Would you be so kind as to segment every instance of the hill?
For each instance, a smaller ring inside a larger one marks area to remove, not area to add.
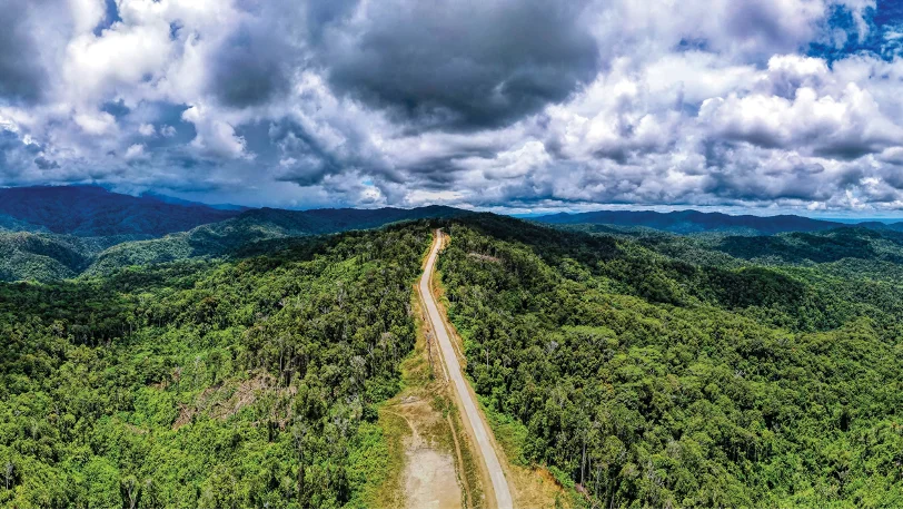
[[[720,213],[706,213],[690,210],[663,213],[652,211],[602,211],[574,214],[563,213],[532,218],[537,222],[561,225],[570,224],[599,224],[632,227],[647,227],[682,234],[705,232],[718,232],[748,234],[773,234],[792,231],[803,232],[826,230],[846,225],[839,222],[820,220],[794,215],[762,216],[743,215],[737,216]],[[870,227],[893,230],[900,225],[888,225],[876,222],[868,222]]]
[[[233,225],[261,227],[284,236],[293,236],[332,233],[353,230],[374,228],[395,222],[426,218],[457,217],[468,214],[466,210],[443,206],[428,206],[411,209],[390,208],[366,209],[343,208],[335,209],[318,209],[301,211],[267,208],[256,209],[245,212],[234,220]]]
[[[38,285],[26,283],[0,284],[0,454],[4,476],[0,488],[0,507],[331,508],[374,506],[366,499],[389,474],[389,447],[376,421],[378,405],[399,391],[399,364],[415,343],[415,325],[410,313],[411,291],[431,236],[423,224],[400,227],[316,239],[307,253],[277,253],[240,261],[212,263],[197,261],[128,269],[110,277]]]
[[[0,188],[0,213],[24,222],[45,228],[52,233],[91,237],[134,234],[158,236],[173,232],[184,231],[200,225],[224,220],[236,216],[240,211],[215,209],[201,204],[187,203],[169,203],[153,196],[137,197],[110,192],[103,188],[94,186],[39,186],[41,187]]]
[[[0,453],[10,481],[0,485],[0,504],[9,507],[367,507],[374,486],[385,481],[394,452],[378,422],[380,406],[400,389],[399,364],[411,351],[416,330],[411,291],[436,226],[450,234],[436,273],[452,321],[463,339],[466,369],[501,445],[514,463],[546,465],[590,507],[894,507],[901,501],[901,238],[858,227],[756,238],[726,235],[691,237],[653,231],[570,232],[512,218],[432,209],[408,211],[407,216],[461,214],[329,235],[312,233],[398,218],[398,212],[370,212],[342,225],[333,213],[258,212],[162,238],[112,246],[106,253],[132,246],[172,249],[173,263],[122,266],[116,263],[78,279],[46,283],[0,283],[0,399]],[[79,267],[80,238],[49,237],[74,253],[56,257]],[[40,243],[47,235],[17,234],[24,243]],[[217,259],[192,256],[204,252],[229,254]],[[51,250],[36,244],[31,253]]]
[[[351,209],[328,209],[304,211],[294,211],[264,208],[247,211],[232,219],[198,227],[187,232],[168,235],[162,238],[120,244],[98,254],[96,261],[88,270],[87,274],[106,274],[125,266],[153,264],[198,257],[218,257],[241,251],[251,250],[254,244],[272,240],[336,233],[352,230],[369,229],[393,223],[428,218],[451,218],[471,214],[466,211],[449,207],[429,206],[410,210],[389,208],[367,210]]]
[[[254,208],[250,207],[226,203],[220,204],[207,204],[178,198],[152,191],[145,191],[138,196],[143,197],[153,198],[166,203],[193,206],[200,206],[209,207],[215,209],[235,211],[243,212]]]
[[[23,220],[4,214],[0,214],[0,233],[5,232],[50,232],[47,228],[39,225],[35,225]]]
[[[17,232],[0,232],[0,281],[34,280],[44,282],[76,277],[91,265],[96,256],[108,248],[117,244],[142,238],[142,235],[128,235],[93,237],[83,237],[21,231]]]
[[[259,253],[271,250],[278,245],[271,243],[256,249],[251,246],[261,242],[379,227],[391,223],[428,218],[451,218],[466,215],[467,211],[448,207],[431,206],[409,210],[390,208],[368,210],[346,209],[329,209],[305,211],[292,211],[266,208],[245,211],[235,217],[219,222],[202,225],[185,232],[174,233],[159,237],[138,234],[84,238],[66,235],[25,233],[13,234],[0,232],[0,255],[8,255],[5,260],[0,261],[0,281],[13,281],[23,279],[46,281],[75,277],[83,273],[91,275],[107,274],[126,266],[156,264],[198,257],[221,257],[241,251],[246,253],[255,250]]]
[[[438,261],[451,320],[462,337],[468,373],[511,459],[551,466],[578,485],[590,508],[655,507],[899,507],[903,482],[900,474],[901,334],[901,238],[875,239],[875,232],[856,228],[784,238],[773,244],[731,245],[727,250],[743,259],[693,243],[694,257],[670,257],[671,243],[647,244],[649,238],[564,232],[493,216],[468,217],[450,229],[450,242]],[[838,245],[823,259],[812,260],[826,243]]]

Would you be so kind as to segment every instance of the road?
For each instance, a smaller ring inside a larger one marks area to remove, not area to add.
[[[491,434],[481,417],[477,406],[465,380],[445,324],[431,289],[431,281],[439,251],[442,246],[442,232],[437,228],[433,245],[423,274],[420,280],[420,292],[425,303],[430,324],[440,348],[441,354],[464,414],[470,426],[489,475],[495,497],[497,508],[508,509],[513,508],[512,497],[496,452],[490,440]]]

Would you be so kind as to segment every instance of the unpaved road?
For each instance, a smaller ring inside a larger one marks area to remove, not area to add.
[[[428,509],[462,509],[462,491],[456,476],[454,459],[451,453],[442,451],[434,447],[429,437],[422,437],[418,430],[419,425],[429,427],[438,422],[445,424],[440,414],[424,401],[417,401],[410,403],[402,403],[389,410],[384,411],[404,419],[411,431],[411,436],[406,439],[406,465],[404,473],[404,485],[407,508]]]
[[[489,438],[491,433],[482,420],[475,402],[468,388],[451,342],[430,285],[437,257],[442,244],[442,232],[437,228],[435,235],[434,243],[427,261],[426,267],[419,284],[421,294],[426,305],[428,317],[441,351],[444,362],[465,416],[473,431],[480,455],[483,459],[491,481],[497,507],[503,509],[513,509],[513,500],[499,460]]]

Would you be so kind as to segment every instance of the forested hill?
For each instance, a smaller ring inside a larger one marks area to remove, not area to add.
[[[824,230],[846,226],[842,223],[792,215],[762,216],[742,215],[737,216],[720,213],[706,213],[690,210],[663,213],[652,211],[602,211],[574,214],[563,213],[538,217],[532,219],[541,223],[560,224],[603,224],[634,227],[647,227],[682,234],[701,232],[712,232],[770,234],[795,231],[804,232]],[[901,224],[887,225],[876,222],[867,222],[865,226],[882,230],[887,229],[901,231]]]
[[[412,287],[431,239],[429,225],[421,223],[303,240],[287,250],[275,247],[267,255],[224,262],[190,261],[125,269],[109,277],[43,284],[0,284],[0,488],[0,507],[150,508],[159,507],[253,508],[367,507],[375,504],[367,498],[385,480],[391,456],[377,421],[376,406],[399,391],[399,362],[413,349],[415,334],[411,311]]]
[[[96,256],[112,246],[147,237],[138,235],[116,236],[84,237],[26,232],[0,232],[0,281],[32,280],[39,281],[53,281],[76,277],[91,266],[95,261]]]
[[[451,238],[439,258],[439,275],[451,318],[464,340],[468,373],[512,461],[548,465],[567,486],[578,483],[589,507],[893,507],[901,504],[901,237],[858,228],[754,238],[735,236],[697,238],[660,233],[636,236],[570,232],[488,213],[419,220],[331,235],[287,236],[313,227],[298,217],[264,210],[163,238],[117,245],[103,252],[146,243],[148,258],[126,256],[68,281],[0,283],[0,475],[0,507],[368,507],[375,487],[386,480],[391,448],[377,422],[376,407],[399,390],[399,364],[415,342],[411,291],[435,227],[442,226]],[[94,248],[66,237],[66,263],[83,264],[72,251]],[[217,251],[229,255],[214,259],[192,255]]]
[[[50,232],[45,226],[31,224],[27,221],[4,214],[0,214],[0,232]]]
[[[239,252],[255,251],[260,254],[277,248],[285,244],[281,241],[299,237],[373,228],[396,222],[429,218],[450,218],[468,215],[467,211],[446,207],[431,206],[406,210],[389,208],[369,210],[345,209],[329,209],[305,211],[292,211],[266,208],[248,211],[235,218],[222,222],[201,226],[187,232],[174,234],[162,238],[119,244],[99,253],[87,270],[88,274],[107,274],[126,266],[168,262],[197,257],[217,257]]]
[[[402,221],[429,218],[453,218],[469,214],[469,211],[445,206],[428,206],[409,209],[390,208],[364,209],[345,208],[335,209],[317,209],[302,211],[266,208],[252,210],[245,212],[232,223],[236,225],[253,225],[281,232],[286,235],[309,235],[341,232],[350,230],[374,228],[387,224]]]
[[[111,192],[97,186],[42,186],[19,188],[0,188],[0,213],[27,223],[46,228],[49,232],[79,236],[142,235],[158,236],[173,232],[184,231],[202,224],[220,221],[237,215],[239,211],[219,210],[200,204],[188,203],[178,204],[170,203],[154,197],[136,197]]]
[[[663,236],[631,237],[555,231],[541,226],[483,214],[451,226],[449,243],[438,262],[452,321],[464,339],[467,370],[510,454],[526,463],[546,464],[580,485],[589,505],[601,508],[640,507],[900,507],[902,489],[901,374],[902,268],[900,235],[877,236],[875,231],[854,228],[778,239],[774,242],[729,243],[718,251],[692,238]],[[820,245],[835,246],[819,259]]]
[[[450,207],[432,206],[410,209],[385,208],[375,209],[329,209],[298,211],[276,209],[220,210],[201,205],[155,197],[134,197],[112,193],[97,187],[45,187],[0,190],[0,211],[5,207],[11,214],[0,214],[0,282],[27,279],[50,281],[78,276],[86,271],[90,274],[105,274],[126,266],[168,262],[190,258],[223,256],[256,243],[270,240],[373,228],[395,222],[425,218],[458,217],[470,213]],[[88,235],[95,232],[108,232],[103,235]],[[63,212],[71,208],[76,212],[69,214]]]

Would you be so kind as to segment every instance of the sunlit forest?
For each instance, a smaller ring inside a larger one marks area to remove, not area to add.
[[[17,283],[0,285],[0,458],[3,462],[0,507],[309,507],[362,506],[356,499],[369,484],[379,484],[385,447],[373,423],[376,416],[374,405],[398,392],[398,364],[414,346],[413,323],[409,314],[411,286],[420,270],[420,261],[430,242],[430,229],[417,225],[284,243],[268,255],[223,262],[185,261],[146,267],[129,267],[109,277],[47,284]]]
[[[464,338],[470,376],[486,407],[508,419],[523,461],[553,465],[573,480],[594,507],[897,507],[902,488],[901,371],[901,234],[882,234],[862,229],[841,229],[821,234],[699,239],[662,234],[621,236],[554,233],[547,229],[488,215],[451,228],[451,243],[439,260],[452,320]]]
[[[387,445],[376,419],[378,406],[400,390],[399,366],[415,345],[412,291],[436,226],[451,235],[439,259],[439,281],[452,321],[464,339],[468,375],[500,437],[517,449],[512,462],[547,467],[580,495],[574,502],[589,507],[884,507],[900,505],[902,453],[901,426],[901,238],[893,233],[857,228],[758,237],[727,235],[690,236],[574,225],[555,228],[487,214],[442,220],[426,219],[332,235],[252,239],[194,253],[173,251],[160,263],[135,264],[183,242],[182,236],[120,244],[101,271],[86,271],[72,279],[0,283],[0,503],[9,507],[368,507],[367,493],[386,478]]]

